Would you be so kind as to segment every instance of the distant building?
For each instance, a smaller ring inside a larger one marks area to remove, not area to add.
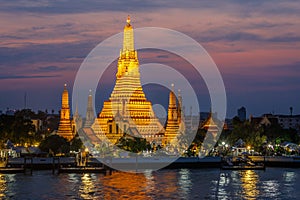
[[[276,116],[278,119],[279,124],[283,127],[281,128],[287,129],[291,129],[289,128],[296,129],[298,131],[300,131],[300,115],[276,115]]]
[[[242,107],[237,110],[237,114],[238,118],[242,121],[245,121],[246,119],[246,108],[244,107]]]
[[[265,114],[261,117],[250,117],[249,121],[250,120],[253,123],[261,125],[265,125],[268,126],[274,124],[278,124],[284,129],[296,129],[299,133],[300,131],[300,115],[277,115],[269,114]]]
[[[35,127],[35,132],[37,132],[41,130],[43,125],[43,123],[41,119],[31,119],[32,123]]]
[[[233,128],[234,128],[232,123],[232,119],[230,119],[226,118],[225,120],[223,129],[226,130],[233,130]]]
[[[185,115],[185,125],[187,132],[196,132],[198,130],[199,126],[199,116],[198,112],[197,115],[193,115],[193,109],[194,108],[190,107],[190,111],[189,115]],[[200,118],[202,115],[203,114],[200,114]],[[184,111],[183,112],[184,114]]]
[[[6,115],[10,116],[14,116],[16,111],[11,109],[7,109],[6,114]]]
[[[207,119],[202,123],[201,128],[202,129],[207,130],[209,134],[210,133],[213,137],[215,141],[216,139],[216,137],[219,131],[219,129],[215,119],[214,120],[215,116],[211,113],[210,113]]]
[[[269,126],[273,125],[278,124],[278,118],[275,116],[270,114],[266,114],[260,117],[254,117],[250,116],[249,121],[253,124],[260,126]]]

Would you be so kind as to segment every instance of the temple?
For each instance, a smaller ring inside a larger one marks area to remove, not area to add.
[[[66,83],[64,86],[64,89],[62,95],[62,105],[60,113],[60,121],[58,130],[57,134],[62,137],[66,138],[69,142],[74,136],[74,130],[72,130],[72,127],[70,117],[69,98],[67,87]]]
[[[170,91],[169,98],[168,114],[167,118],[167,122],[164,135],[163,141],[163,145],[167,145],[176,143],[176,139],[178,135],[180,130],[181,114],[181,108],[180,101],[177,103],[176,97],[174,91],[174,84],[172,84],[172,91]]]
[[[89,93],[88,98],[87,110],[86,115],[84,126],[85,127],[91,127],[94,122],[94,110],[92,98],[92,92],[90,89]]]
[[[201,127],[201,129],[203,129],[207,131],[207,134],[213,141],[217,141],[217,136],[219,131],[219,127],[215,119],[214,120],[214,115],[211,110],[208,117],[205,121],[204,121]]]
[[[163,139],[165,134],[165,130],[154,113],[151,102],[147,100],[142,88],[140,78],[139,64],[137,51],[134,48],[134,37],[133,28],[131,24],[130,17],[128,16],[126,24],[124,28],[123,47],[120,51],[120,55],[118,60],[115,86],[108,100],[104,101],[102,110],[96,119],[92,127],[96,135],[101,139],[106,138],[113,144],[117,142],[125,133],[135,137],[142,137],[151,143],[162,144]],[[167,118],[171,120],[168,124],[167,129],[168,138],[172,139],[176,136],[174,130],[179,128],[178,124],[173,126],[169,123],[177,123],[180,116],[177,116],[178,108],[172,104],[169,109],[172,117]],[[174,99],[176,105],[176,99],[174,93],[170,99],[170,103],[173,103]],[[166,140],[164,140],[165,143],[170,143]]]

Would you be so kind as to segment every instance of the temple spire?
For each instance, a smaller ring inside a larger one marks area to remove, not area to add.
[[[62,108],[69,109],[69,97],[67,88],[67,84],[64,84],[64,88],[62,96]],[[67,117],[70,118],[70,116]]]
[[[134,51],[134,41],[133,28],[130,23],[131,19],[130,21],[130,16],[128,15],[126,22],[127,22],[124,28],[124,32],[123,45],[123,53],[127,51]]]
[[[125,75],[131,74],[137,78],[141,77],[140,76],[139,71],[139,66],[137,52],[134,48],[134,37],[133,28],[131,24],[130,16],[128,16],[126,22],[127,22],[124,28],[123,39],[123,47],[120,51],[120,56],[118,62],[118,71],[116,75],[117,79],[121,78]]]
[[[94,122],[95,116],[94,117],[93,101],[92,90],[89,90],[88,101],[87,105],[86,120],[84,126],[85,127],[91,127]]]
[[[172,109],[175,108],[176,108],[176,97],[174,91],[174,84],[171,84],[172,90],[171,92],[170,90],[169,99],[169,112],[173,112]],[[174,115],[169,113],[168,116],[168,117],[172,117]],[[171,111],[170,109],[171,107]]]
[[[165,145],[169,144],[174,142],[177,135],[179,131],[179,124],[178,119],[179,115],[177,107],[177,102],[176,97],[174,91],[174,84],[171,84],[172,89],[171,90],[169,94],[169,101],[168,112],[167,123],[164,136],[163,143]]]
[[[64,89],[62,95],[62,105],[60,113],[60,121],[58,130],[57,134],[67,139],[67,140],[71,140],[74,137],[72,131],[70,117],[69,98],[67,87],[66,83],[65,85],[64,83]]]

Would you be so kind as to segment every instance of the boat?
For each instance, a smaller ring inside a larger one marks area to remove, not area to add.
[[[244,156],[228,157],[227,157],[222,160],[221,169],[226,170],[265,170],[265,163],[263,162],[253,162],[248,156],[242,155]]]
[[[3,154],[1,154],[0,159],[0,173],[5,174],[21,173],[24,172],[24,168],[20,167],[14,168],[16,167],[10,167],[8,163],[8,158],[7,154],[3,156]]]

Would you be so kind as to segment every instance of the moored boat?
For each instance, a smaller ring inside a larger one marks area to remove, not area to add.
[[[239,156],[235,157],[228,157],[222,160],[221,169],[228,170],[265,170],[265,163],[263,162],[254,162],[247,156]]]

